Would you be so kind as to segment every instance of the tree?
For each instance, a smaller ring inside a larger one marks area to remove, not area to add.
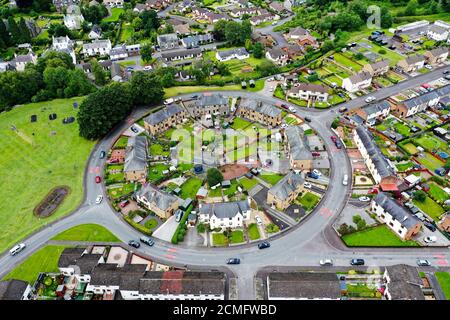
[[[393,22],[393,18],[388,8],[386,7],[382,7],[381,10],[381,18],[380,16],[381,23],[381,27],[384,28],[389,28],[392,26]]]
[[[217,66],[218,71],[221,76],[227,76],[231,75],[231,73],[227,64],[223,63],[218,63]]]
[[[106,7],[102,4],[98,5],[95,5],[91,6],[83,7],[81,11],[85,20],[94,24],[96,24],[100,23],[102,19],[108,15],[108,11]]]
[[[100,64],[97,60],[93,59],[91,62],[92,72],[94,76],[96,84],[101,86],[106,84],[108,81],[108,77],[107,73]]]
[[[65,25],[57,23],[53,23],[49,25],[48,32],[50,36],[60,37],[67,36],[72,37],[71,32]]]
[[[225,20],[219,20],[218,22],[214,24],[213,34],[215,39],[218,41],[222,41],[225,40],[225,29],[227,25],[227,21]]]
[[[66,86],[64,90],[64,97],[68,98],[76,96],[81,96],[89,94],[95,91],[95,87],[89,80],[84,72],[80,69],[69,70],[69,78]]]
[[[133,92],[134,100],[134,105],[147,105],[156,103],[161,101],[164,95],[163,85],[162,87],[161,81],[158,76],[152,73],[144,72],[135,72],[131,80],[131,91]]]
[[[140,51],[141,55],[142,58],[144,62],[148,62],[152,60],[152,48],[150,44],[146,44],[142,46]]]
[[[241,23],[234,21],[226,21],[224,27],[224,32],[225,40],[229,42],[230,44],[235,45],[244,45],[247,39],[251,39],[252,30],[250,22],[246,20]]]
[[[360,60],[361,60],[365,57],[364,56],[361,52],[359,52],[354,55],[355,59]]]
[[[211,168],[207,170],[207,181],[209,186],[211,187],[221,183],[224,179],[222,173],[217,169],[215,168]]]
[[[264,53],[264,47],[262,43],[258,42],[253,45],[253,56],[258,59],[262,58]]]
[[[405,9],[404,14],[407,16],[412,16],[416,15],[417,8],[419,7],[418,1],[416,0],[410,0],[407,5]]]
[[[0,18],[0,39],[3,44],[0,48],[5,48],[9,46],[11,42],[10,36],[3,21],[4,20]]]
[[[79,133],[82,137],[93,140],[100,138],[107,134],[113,127],[128,116],[132,109],[132,98],[128,84],[113,83],[115,84],[104,87],[88,96],[81,104],[77,120],[79,124]]]
[[[17,44],[23,43],[22,42],[22,37],[20,29],[15,20],[11,15],[8,19],[8,25],[9,31],[11,35],[12,43]]]
[[[367,226],[366,221],[364,219],[360,219],[356,224],[357,226],[357,230],[359,231],[364,230]]]
[[[148,10],[150,11],[145,11],[140,14],[140,18],[142,19],[143,27],[146,37],[150,36],[152,32],[158,29],[160,25],[160,20],[158,16],[157,15],[156,11],[152,10]]]
[[[64,52],[50,51],[43,56],[38,59],[36,66],[36,70],[38,70],[38,72],[43,73],[46,68],[49,67],[56,67],[61,66],[67,69],[73,69],[74,67],[72,59],[70,55]]]
[[[352,218],[353,223],[357,224],[361,219],[362,221],[362,219],[360,215],[354,215]]]
[[[419,190],[415,192],[414,193],[414,197],[413,195],[414,200],[416,200],[420,202],[424,202],[426,200],[427,196],[427,195],[423,190]]]
[[[334,42],[330,40],[325,40],[321,48],[321,52],[325,54],[326,53],[334,49],[335,47]]]
[[[256,70],[260,72],[262,77],[263,77],[279,73],[279,67],[277,66],[273,63],[269,61],[263,61],[263,62],[259,64],[256,68]]]

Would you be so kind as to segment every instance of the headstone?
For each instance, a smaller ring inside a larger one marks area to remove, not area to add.
[[[31,122],[36,122],[37,120],[37,115],[31,115]]]
[[[57,114],[55,113],[53,113],[49,115],[49,120],[55,120],[57,118]]]

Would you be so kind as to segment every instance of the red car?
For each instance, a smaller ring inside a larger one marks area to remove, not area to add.
[[[100,176],[96,176],[95,178],[95,182],[98,183],[102,182],[101,181],[101,177]]]
[[[121,208],[122,208],[128,205],[129,204],[129,200],[125,200],[123,201],[119,204]]]
[[[338,139],[334,136],[332,136],[330,137],[333,142],[335,143],[337,140]]]
[[[320,156],[320,153],[316,152],[312,152],[312,156],[316,157]]]

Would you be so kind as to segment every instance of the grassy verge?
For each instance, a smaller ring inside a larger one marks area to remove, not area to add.
[[[109,230],[102,226],[95,224],[85,224],[73,227],[59,234],[52,238],[52,240],[71,241],[90,241],[113,242],[121,242],[114,234],[112,234]]]
[[[435,272],[435,275],[444,294],[447,300],[450,300],[450,274],[447,272]]]

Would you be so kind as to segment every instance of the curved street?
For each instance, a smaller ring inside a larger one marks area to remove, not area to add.
[[[443,261],[450,260],[450,253],[448,248],[401,248],[353,249],[345,247],[337,236],[331,226],[333,219],[337,217],[348,201],[350,186],[344,188],[341,182],[345,173],[351,175],[351,168],[345,149],[340,150],[332,148],[330,124],[336,116],[338,107],[346,106],[349,110],[365,104],[363,96],[330,109],[322,110],[301,108],[278,99],[244,91],[220,91],[223,95],[247,97],[268,102],[273,104],[281,102],[296,108],[299,115],[311,117],[311,125],[323,139],[328,150],[338,150],[329,152],[331,167],[330,185],[324,197],[314,212],[297,225],[271,240],[271,249],[259,250],[255,244],[224,248],[195,248],[176,245],[156,239],[154,247],[141,246],[138,251],[162,263],[181,266],[225,266],[226,259],[232,257],[241,257],[241,265],[229,266],[238,279],[239,299],[254,299],[253,279],[259,268],[274,266],[317,266],[320,258],[333,258],[335,266],[349,266],[349,260],[356,257],[365,259],[367,266],[375,267],[403,263],[415,265],[417,258],[429,259],[433,265],[439,265]],[[124,242],[139,238],[141,234],[126,223],[109,205],[103,184],[95,184],[95,168],[102,170],[105,159],[99,159],[99,150],[108,150],[122,131],[137,119],[148,113],[148,109],[141,108],[134,111],[132,115],[95,146],[88,161],[84,178],[85,198],[83,202],[74,212],[62,219],[43,228],[24,240],[28,246],[20,255],[12,257],[6,251],[0,258],[0,277],[4,276],[22,261],[46,244],[52,237],[69,228],[80,224],[91,223],[100,224],[108,229]],[[442,76],[442,68],[399,83],[394,86],[378,90],[371,95],[380,100],[400,91],[415,87]],[[95,198],[102,193],[105,199],[100,205],[95,205]],[[322,208],[328,209],[332,214],[320,214]],[[193,94],[180,96],[187,97]]]

